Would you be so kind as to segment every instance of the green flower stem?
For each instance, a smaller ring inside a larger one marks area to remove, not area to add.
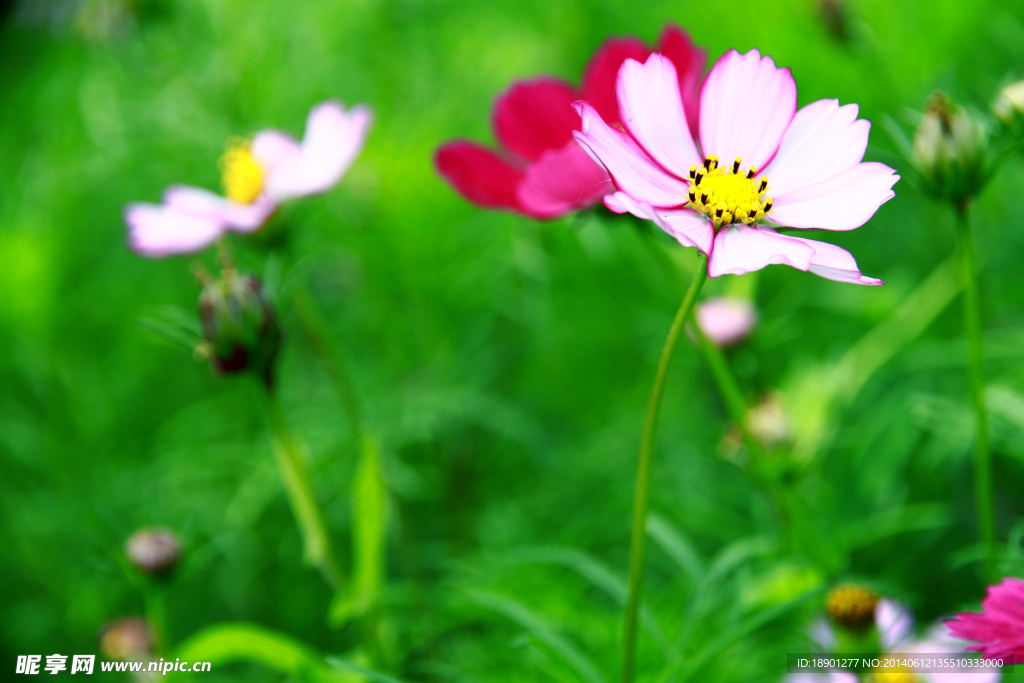
[[[293,435],[273,391],[267,391],[265,400],[268,417],[275,435],[274,450],[283,482],[304,540],[304,552],[306,561],[318,568],[332,588],[336,591],[340,590],[344,583],[343,575],[333,553],[332,547],[324,516],[316,497],[306,462],[306,454]]]
[[[978,270],[967,206],[963,204],[957,207],[957,242],[964,284],[964,321],[969,350],[969,377],[971,402],[975,412],[976,433],[975,444],[975,494],[977,505],[979,526],[985,561],[984,569],[986,580],[994,581],[996,577],[998,557],[994,511],[994,502],[991,455],[989,441],[987,410],[985,402],[985,376],[978,280]]]
[[[150,629],[155,653],[161,654],[167,651],[170,645],[168,639],[164,593],[164,587],[156,584],[154,580],[148,579],[143,594],[146,619]]]
[[[646,414],[641,441],[634,504],[630,551],[629,578],[629,587],[625,618],[623,652],[623,683],[631,683],[633,675],[638,621],[646,554],[646,527],[653,452],[659,416],[668,374],[674,354],[686,322],[693,310],[697,297],[707,278],[707,258],[702,253],[698,271],[686,294],[670,329],[659,363]]]
[[[363,438],[366,431],[360,406],[346,365],[340,353],[337,352],[331,340],[328,325],[305,284],[298,284],[293,299],[293,306],[315,352],[326,369],[346,415],[357,448],[361,448]]]

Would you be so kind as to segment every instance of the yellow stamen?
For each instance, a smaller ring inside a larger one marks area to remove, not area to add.
[[[228,140],[228,146],[220,161],[224,191],[227,198],[239,203],[246,204],[251,203],[259,196],[263,189],[264,172],[251,153],[250,142],[244,139],[235,138]]]
[[[767,177],[756,178],[757,169],[753,168],[741,172],[741,159],[737,157],[731,165],[719,166],[719,158],[713,155],[707,155],[702,166],[692,166],[689,191],[690,207],[703,213],[713,220],[716,229],[738,222],[749,225],[763,218],[771,209],[771,199],[764,197],[768,187]]]

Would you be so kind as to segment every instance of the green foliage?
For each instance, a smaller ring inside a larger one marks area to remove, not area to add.
[[[460,136],[491,143],[490,106],[514,79],[550,74],[576,82],[591,53],[610,35],[635,34],[651,42],[669,20],[681,24],[715,58],[731,48],[761,50],[795,73],[801,103],[835,96],[878,125],[889,115],[906,129],[935,87],[982,111],[1005,81],[1024,70],[1024,6],[1019,2],[849,2],[840,42],[809,0],[639,3],[573,0],[260,2],[229,0],[90,1],[90,16],[66,24],[16,7],[0,30],[0,533],[0,652],[5,666],[24,653],[98,653],[97,637],[105,622],[144,611],[144,590],[122,559],[124,541],[137,527],[156,524],[177,529],[186,548],[183,563],[164,592],[167,636],[159,655],[215,662],[202,681],[555,681],[593,683],[617,679],[636,448],[658,354],[697,258],[664,236],[600,209],[545,224],[469,206],[440,180],[431,165],[437,145]],[[805,651],[827,586],[855,578],[913,606],[920,624],[977,604],[983,593],[971,482],[972,420],[955,268],[952,214],[925,198],[906,173],[894,142],[875,126],[867,157],[895,165],[903,175],[894,200],[857,231],[827,235],[888,286],[859,289],[775,265],[740,285],[731,276],[708,282],[707,295],[750,287],[761,321],[750,340],[727,354],[748,402],[777,391],[794,422],[784,497],[772,498],[743,475],[742,460],[721,457],[728,413],[696,344],[682,342],[669,378],[654,464],[649,559],[637,671],[645,682],[780,680],[787,652]],[[189,273],[192,260],[213,268],[215,254],[148,262],[125,249],[122,210],[131,201],[154,201],[173,182],[218,188],[217,160],[227,139],[271,126],[299,135],[309,107],[330,97],[372,105],[376,120],[365,150],[336,191],[283,208],[264,232],[231,241],[240,271],[259,273],[281,310],[280,405],[296,439],[346,581],[337,594],[303,558],[303,541],[275,466],[271,426],[254,382],[215,375],[193,355],[198,285]],[[979,253],[999,527],[1008,572],[1024,574],[1024,270],[1024,212],[1017,210],[1024,165],[1011,157],[971,209]],[[306,285],[350,371],[368,431],[360,436],[293,298]]]

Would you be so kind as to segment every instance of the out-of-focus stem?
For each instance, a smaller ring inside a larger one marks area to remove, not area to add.
[[[977,265],[968,211],[966,204],[957,205],[957,243],[964,282],[964,322],[969,351],[969,382],[970,398],[975,414],[976,427],[974,468],[976,501],[980,534],[984,552],[984,569],[987,582],[996,580],[998,557],[994,511],[994,500],[991,455],[989,441],[987,410],[985,402],[985,376]]]
[[[304,452],[292,433],[285,417],[272,391],[267,391],[265,402],[268,416],[275,435],[275,454],[288,497],[303,537],[305,558],[311,564],[317,567],[334,590],[339,591],[344,583],[343,575],[333,553],[332,546],[323,513],[317,500],[307,466]]]
[[[363,437],[365,432],[362,414],[349,373],[342,357],[336,350],[330,339],[329,327],[305,284],[298,284],[293,299],[294,308],[315,352],[325,367],[344,410],[357,447],[361,447]]]
[[[169,646],[166,622],[166,613],[163,586],[157,585],[150,579],[143,593],[146,619],[151,633],[154,651],[158,655],[168,651]]]
[[[653,449],[656,437],[657,426],[668,374],[674,354],[686,322],[691,314],[698,295],[707,278],[707,258],[702,253],[698,271],[685,296],[670,329],[659,363],[646,414],[642,435],[639,457],[633,513],[629,570],[629,587],[624,627],[622,683],[631,683],[633,676],[638,620],[646,556],[646,524],[648,512]]]

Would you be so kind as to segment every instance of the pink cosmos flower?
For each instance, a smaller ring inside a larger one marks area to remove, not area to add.
[[[695,246],[709,255],[708,275],[743,274],[778,262],[834,280],[863,284],[882,284],[880,280],[863,276],[851,254],[832,244],[778,233],[773,226],[848,231],[864,224],[884,202],[893,197],[892,187],[899,178],[892,169],[880,163],[862,162],[871,124],[858,118],[857,105],[840,106],[837,100],[818,100],[796,111],[796,85],[788,69],[777,69],[772,59],[753,50],[743,55],[731,50],[716,62],[700,91],[698,135],[691,137],[690,114],[683,105],[674,64],[662,55],[652,54],[644,63],[628,58],[618,73],[616,88],[619,113],[626,131],[618,130],[591,102],[576,103],[583,125],[574,136],[608,171],[618,191],[604,198],[609,209],[654,221],[685,246]]]
[[[128,243],[133,250],[146,257],[159,257],[196,252],[208,246],[224,233],[230,231],[245,233],[259,230],[281,201],[326,192],[340,180],[362,147],[371,119],[370,110],[362,105],[346,111],[340,103],[328,101],[313,108],[308,117],[304,139],[300,143],[284,133],[274,130],[263,130],[250,140],[231,140],[221,162],[225,197],[198,187],[172,186],[165,192],[162,204],[132,203],[126,209],[125,220],[129,228]]]
[[[696,318],[701,330],[710,341],[719,346],[724,347],[732,346],[744,340],[751,332],[757,320],[757,314],[751,301],[745,298],[733,297],[708,298],[699,305],[696,311]]]
[[[1017,663],[1024,663],[1024,581],[1016,578],[1005,578],[1002,582],[988,587],[986,598],[982,602],[982,613],[961,613],[947,623],[952,635],[963,639],[980,643],[966,649],[984,653],[997,654],[1013,654]]]
[[[614,189],[605,170],[592,161],[573,139],[573,133],[580,129],[580,120],[572,111],[573,102],[585,98],[610,125],[620,125],[615,94],[616,73],[626,59],[645,59],[653,52],[638,39],[627,38],[608,40],[593,57],[584,72],[582,88],[578,89],[559,79],[544,77],[517,83],[499,97],[494,108],[493,125],[496,138],[505,149],[497,152],[474,142],[459,140],[445,144],[438,150],[435,160],[438,171],[467,200],[484,207],[508,209],[534,218],[547,219],[593,205]],[[677,87],[695,134],[699,115],[697,97],[706,58],[705,52],[694,46],[686,33],[674,26],[667,26],[661,36],[656,50],[674,65]]]

